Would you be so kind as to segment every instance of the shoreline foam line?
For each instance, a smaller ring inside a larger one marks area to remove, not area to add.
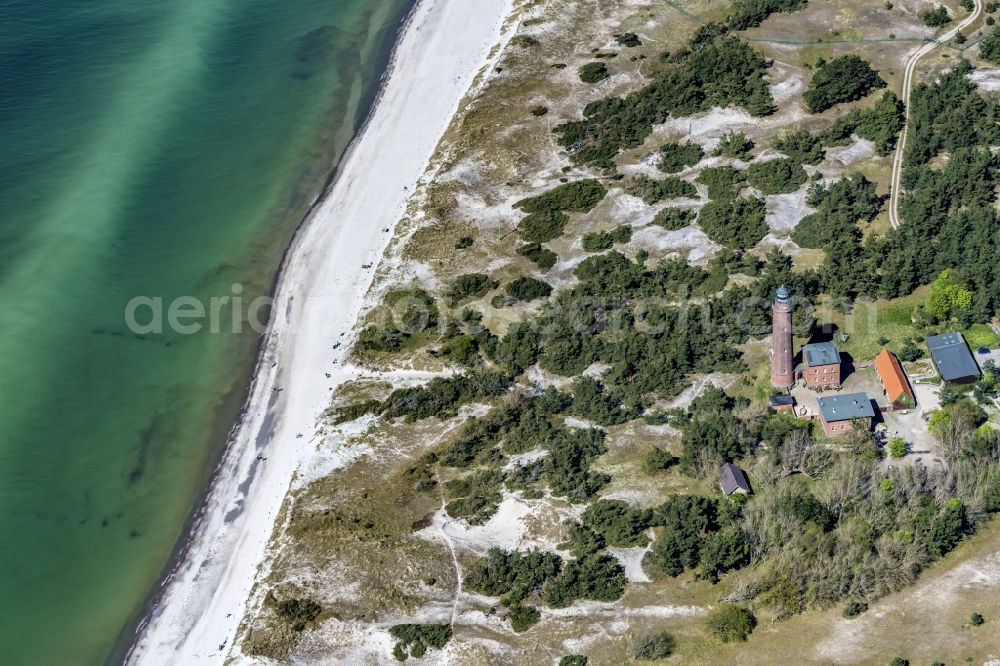
[[[391,235],[381,229],[396,226],[437,145],[481,69],[499,55],[490,52],[502,40],[504,24],[512,10],[512,0],[418,0],[396,43],[383,86],[368,120],[344,156],[335,179],[295,235],[278,277],[270,327],[262,344],[248,399],[196,518],[181,557],[163,584],[125,660],[131,664],[220,664],[228,657],[266,554],[273,528],[296,470],[315,450],[313,436],[334,389],[352,374],[344,369],[353,329]]]

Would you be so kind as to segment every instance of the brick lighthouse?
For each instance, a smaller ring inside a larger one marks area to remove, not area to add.
[[[789,289],[783,285],[778,288],[772,309],[773,317],[773,325],[771,345],[771,381],[776,388],[789,389],[794,383],[792,328],[792,314],[793,306]]]

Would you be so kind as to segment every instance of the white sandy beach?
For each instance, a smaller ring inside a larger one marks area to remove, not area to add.
[[[237,630],[266,553],[276,518],[296,470],[315,452],[315,428],[337,385],[353,374],[345,365],[354,326],[376,271],[361,266],[378,263],[392,235],[382,230],[396,226],[438,142],[479,71],[490,63],[492,47],[506,37],[503,23],[512,10],[512,0],[420,0],[396,49],[392,70],[372,118],[341,166],[340,175],[297,235],[283,267],[275,298],[273,317],[242,422],[233,435],[194,530],[185,558],[167,581],[126,662],[132,664],[220,664],[230,656]]]

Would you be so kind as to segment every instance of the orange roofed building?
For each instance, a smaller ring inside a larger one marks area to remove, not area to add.
[[[875,359],[875,366],[886,396],[894,410],[913,408],[916,404],[915,397],[906,375],[897,357],[885,347]]]

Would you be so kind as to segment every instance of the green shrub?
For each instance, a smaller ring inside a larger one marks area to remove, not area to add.
[[[561,658],[558,666],[588,666],[588,657],[581,655],[566,655]]]
[[[390,627],[389,632],[392,637],[398,639],[393,653],[398,660],[403,661],[407,658],[406,650],[410,647],[412,656],[419,657],[425,654],[427,648],[431,647],[439,649],[444,647],[450,640],[452,636],[452,630],[449,624],[399,624]]]
[[[797,162],[814,165],[819,163],[825,158],[825,153],[819,139],[813,136],[806,129],[798,128],[779,137],[774,144],[775,148]]]
[[[594,84],[609,78],[610,74],[604,62],[595,61],[584,65],[579,70],[579,76],[581,80],[586,83]]]
[[[745,641],[756,626],[757,622],[753,614],[745,608],[732,604],[724,604],[711,611],[706,620],[707,627],[711,634],[723,642],[730,642]]]
[[[652,222],[652,223],[669,231],[673,231],[681,229],[690,225],[696,220],[697,213],[690,209],[670,208],[666,208],[657,213]]]
[[[600,232],[588,232],[582,238],[582,247],[587,252],[600,252],[609,249],[618,243],[626,243],[630,241],[632,236],[632,227],[628,225],[622,225],[611,230]]]
[[[316,602],[310,599],[301,599],[293,598],[278,603],[276,609],[278,616],[288,622],[292,630],[296,632],[302,632],[318,618],[322,611],[322,607]]]
[[[558,544],[557,548],[561,550],[567,550],[575,557],[579,558],[596,553],[605,548],[606,544],[603,536],[586,527],[579,523],[574,522],[570,525],[569,540],[566,542]]]
[[[825,63],[817,69],[811,80],[809,89],[804,93],[804,98],[810,111],[814,113],[821,112],[835,105],[860,99],[876,89],[883,88],[886,84],[868,62],[853,54],[840,57]]]
[[[531,114],[536,117],[541,117],[546,115],[549,111],[548,107],[541,105],[531,108]]]
[[[578,599],[597,601],[617,601],[624,593],[626,582],[624,569],[615,557],[604,554],[583,557],[568,562],[560,573],[546,582],[543,588],[543,598],[551,607],[560,608],[568,606]]]
[[[507,618],[511,621],[511,626],[514,631],[519,633],[525,631],[535,624],[539,622],[541,618],[541,614],[536,608],[519,604],[511,605]]]
[[[945,7],[941,5],[937,5],[934,9],[924,9],[918,12],[918,17],[923,23],[929,27],[940,27],[946,25],[952,21],[951,17]]]
[[[894,150],[899,133],[903,126],[905,117],[905,110],[902,102],[893,91],[885,91],[879,101],[872,107],[865,109],[854,109],[846,116],[840,119],[820,134],[820,141],[826,145],[847,145],[852,132],[875,143],[877,152],[881,155],[888,155]]]
[[[614,35],[616,42],[620,45],[627,48],[633,48],[641,46],[643,44],[635,32],[627,32],[625,33]]]
[[[889,439],[887,445],[890,455],[894,458],[901,458],[905,456],[907,448],[906,440],[902,437],[897,436]]]
[[[377,413],[381,411],[383,406],[381,401],[377,400],[367,400],[350,404],[333,410],[334,423],[339,424],[352,421],[368,414]]]
[[[889,662],[889,666],[909,666],[910,664],[909,660],[897,656]]]
[[[505,290],[509,296],[519,301],[530,301],[548,297],[552,292],[552,287],[548,283],[529,277],[520,277],[505,286]]]
[[[457,303],[464,300],[480,298],[499,286],[499,283],[486,275],[478,273],[462,274],[453,280],[446,294],[453,303]]]
[[[647,474],[654,475],[671,468],[679,462],[679,459],[668,451],[660,447],[654,447],[646,456],[643,462],[643,469]]]
[[[674,173],[681,171],[686,167],[693,166],[699,162],[705,154],[700,145],[691,142],[683,143],[666,143],[660,149],[660,160],[659,167],[663,172]]]
[[[644,532],[651,517],[649,512],[634,508],[621,500],[607,500],[601,499],[591,504],[583,513],[581,517],[583,525],[602,537],[606,544],[613,547],[623,547],[644,546],[649,542]]]
[[[662,179],[653,179],[643,174],[632,178],[627,181],[624,187],[626,193],[642,199],[645,203],[651,205],[667,199],[697,196],[697,190],[693,184],[673,176]]]
[[[766,211],[764,200],[756,198],[739,198],[730,200],[714,200],[703,206],[699,213],[699,225],[712,240],[723,245],[734,248],[753,248],[768,232],[768,226],[765,219]]]
[[[503,374],[486,372],[475,374],[446,377],[436,377],[423,386],[395,389],[381,405],[382,413],[389,418],[403,417],[410,422],[431,417],[443,418],[453,415],[459,406],[481,399],[498,396],[506,393],[512,382]]]
[[[358,346],[360,350],[380,352],[394,352],[400,350],[410,337],[393,327],[386,327],[371,325],[362,330],[358,339]]]
[[[481,525],[494,515],[502,498],[500,489],[505,480],[505,473],[492,469],[486,469],[450,480],[444,484],[446,497],[452,498],[445,506],[446,513],[453,518],[464,518],[469,525]]]
[[[717,155],[725,156],[742,159],[748,159],[754,146],[754,142],[741,132],[731,131],[722,136],[719,143],[714,152]]]
[[[617,425],[638,417],[639,413],[637,406],[623,404],[619,398],[605,391],[601,382],[588,376],[579,376],[572,383],[574,399],[572,410],[575,415],[592,421],[603,426]]]
[[[728,26],[735,30],[744,30],[758,26],[773,13],[783,12],[789,13],[807,6],[807,0],[737,0],[734,6],[733,11],[728,20]]]
[[[544,458],[546,477],[553,495],[565,497],[572,502],[582,502],[588,500],[610,481],[610,475],[592,472],[590,466],[592,460],[606,451],[604,431],[596,429],[585,430],[564,428],[557,431],[550,438],[548,443],[549,455]]]
[[[631,651],[634,659],[642,661],[653,661],[667,658],[672,655],[676,645],[674,637],[669,632],[658,632],[641,635],[633,641]]]
[[[463,236],[458,239],[455,244],[455,249],[466,249],[470,247],[474,244],[474,239],[470,236]]]
[[[598,180],[590,179],[584,179],[561,185],[539,196],[523,199],[515,203],[514,207],[528,213],[537,213],[563,211],[568,212],[588,212],[604,199],[607,193],[606,189]]]
[[[518,234],[526,241],[530,243],[542,243],[550,241],[560,236],[569,220],[569,216],[560,211],[542,211],[531,213],[521,220],[517,227]]]
[[[789,515],[801,523],[812,523],[828,532],[836,523],[836,517],[820,502],[812,495],[807,492],[802,494],[792,494],[781,497],[775,504],[776,510]]]
[[[856,617],[867,611],[869,607],[867,603],[859,601],[850,601],[845,604],[842,614],[844,618],[850,618]]]
[[[513,606],[540,589],[545,581],[557,575],[561,570],[562,559],[557,555],[532,550],[525,553],[491,548],[486,558],[482,558],[468,569],[464,583],[470,590],[490,596],[501,597],[503,602]]]
[[[536,264],[542,270],[547,270],[554,266],[558,258],[556,254],[550,250],[541,246],[540,242],[533,242],[521,246],[517,251],[518,254],[525,257]]]
[[[479,359],[478,341],[475,337],[465,334],[460,334],[447,340],[443,346],[439,348],[438,353],[461,365],[470,366],[475,365]]]
[[[709,197],[714,200],[727,199],[733,199],[738,195],[745,182],[746,173],[731,166],[726,166],[709,167],[702,170],[697,177],[697,181],[707,186]]]
[[[698,566],[707,536],[718,529],[718,508],[714,501],[704,497],[684,495],[674,495],[655,508],[650,522],[652,526],[659,526],[664,528],[657,538],[652,551],[648,557],[652,567],[670,576],[678,576],[687,570]]]
[[[528,48],[540,46],[541,42],[536,38],[529,35],[516,35],[511,39],[510,43],[514,46],[522,48]]]
[[[621,151],[640,146],[650,134],[654,125],[663,124],[668,118],[688,115],[716,106],[740,105],[754,115],[766,115],[774,111],[773,99],[763,76],[768,66],[766,61],[743,41],[716,26],[705,26],[696,33],[688,48],[674,55],[669,64],[657,73],[652,83],[624,96],[613,96],[590,103],[583,110],[583,119],[562,124],[554,129],[561,144],[569,150],[574,162],[609,168],[614,166],[613,158]]]
[[[979,42],[980,50],[980,56],[985,60],[994,64],[1000,64],[1000,28],[996,28]]]
[[[970,620],[971,624],[975,626],[979,626],[985,623],[984,616],[977,612],[971,614]]]
[[[746,175],[748,183],[766,195],[787,193],[794,192],[809,178],[801,165],[790,159],[780,158],[750,164],[746,171]]]

